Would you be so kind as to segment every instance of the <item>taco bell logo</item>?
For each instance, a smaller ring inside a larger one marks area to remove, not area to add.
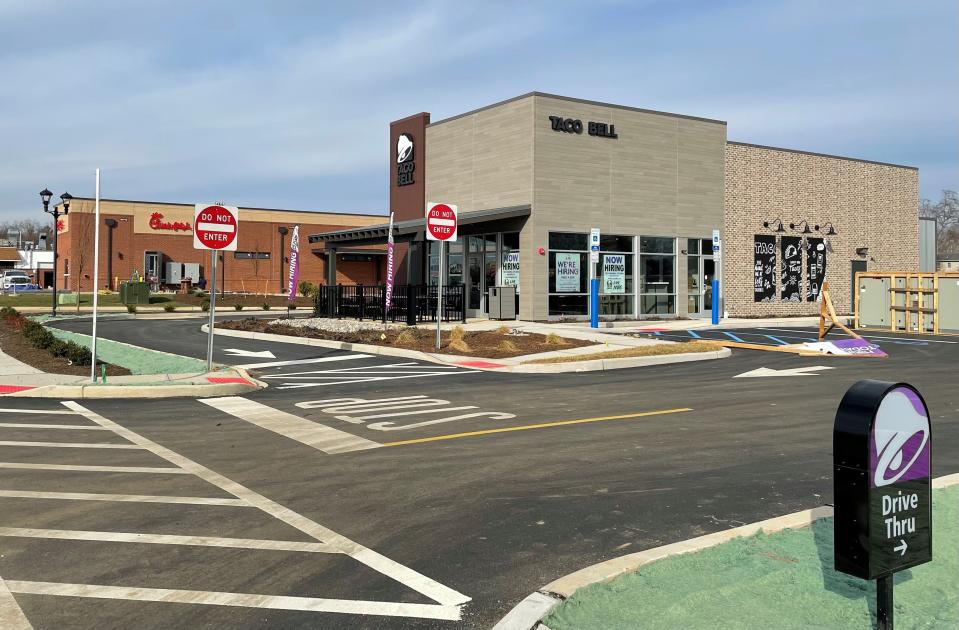
[[[398,135],[396,149],[396,186],[402,186],[409,185],[414,183],[413,174],[415,169],[414,156],[414,148],[413,139],[410,134],[405,133]]]
[[[900,387],[889,392],[882,401],[878,410],[873,427],[870,463],[874,487],[882,487],[901,481],[908,481],[930,476],[930,464],[929,419],[922,400],[911,389]]]

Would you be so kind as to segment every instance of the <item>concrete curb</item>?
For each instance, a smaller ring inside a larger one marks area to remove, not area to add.
[[[790,529],[807,527],[817,520],[833,516],[833,506],[823,506],[785,515],[675,543],[615,558],[586,567],[562,577],[544,586],[523,600],[496,624],[492,630],[542,630],[547,627],[540,622],[579,589],[597,583],[606,582],[624,574],[634,572],[646,564],[669,557],[703,550],[723,543],[735,538],[751,536],[761,531],[768,534]],[[959,473],[933,479],[932,487],[936,489],[959,485]]]
[[[267,387],[267,384],[250,376],[246,371],[239,368],[231,368],[223,371],[223,377],[243,379],[248,382],[208,383],[204,384],[196,383],[178,384],[172,380],[170,384],[156,383],[152,384],[106,385],[89,383],[83,384],[58,384],[44,385],[6,394],[2,397],[97,399],[117,399],[140,398],[152,399],[182,397],[199,398],[217,396],[241,395]]]
[[[215,334],[232,337],[296,344],[385,356],[393,356],[492,372],[531,373],[541,374],[548,373],[566,373],[609,370],[724,358],[731,356],[731,351],[726,347],[713,352],[691,353],[583,361],[551,364],[503,364],[499,367],[485,367],[468,364],[478,362],[497,363],[498,359],[489,359],[445,354],[443,359],[436,355],[419,351],[366,344],[359,344],[304,337],[297,337],[268,333],[253,332],[224,329],[215,329]],[[208,332],[208,325],[204,323],[201,327],[202,332]],[[531,359],[537,355],[529,355]]]

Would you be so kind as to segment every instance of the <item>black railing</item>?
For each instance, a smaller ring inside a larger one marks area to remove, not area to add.
[[[314,306],[314,316],[318,317],[389,321],[393,322],[400,321],[412,325],[422,322],[435,322],[437,317],[437,287],[424,285],[394,285],[390,309],[386,310],[386,287],[382,285],[324,285],[317,288]],[[466,321],[464,285],[448,285],[443,287],[442,321]]]

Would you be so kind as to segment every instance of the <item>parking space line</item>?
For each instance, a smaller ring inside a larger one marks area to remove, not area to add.
[[[327,543],[380,573],[437,602],[440,606],[370,602],[360,603],[371,607],[363,614],[376,614],[410,616],[426,616],[440,609],[445,616],[436,618],[459,620],[461,613],[460,606],[470,602],[471,598],[355,542],[284,506],[242,485],[132,431],[92,411],[73,401],[62,401],[63,405],[70,409],[77,411],[96,424],[107,427],[120,436],[158,456],[188,471],[203,480],[231,494],[275,518],[321,542]],[[409,614],[409,605],[424,609],[416,614]],[[132,589],[117,589],[123,593],[129,593]],[[267,596],[252,596],[261,601]]]
[[[0,468],[13,469],[51,470],[70,471],[97,472],[138,473],[165,474],[190,474],[181,468],[167,467],[110,466],[100,465],[74,465],[39,463],[0,462]]]
[[[737,336],[729,332],[723,331],[723,334],[728,337],[734,341],[741,343],[745,343],[744,340]]]
[[[244,607],[270,609],[408,617],[447,620],[455,621],[460,619],[461,612],[458,606],[347,600],[205,591],[61,583],[10,580],[6,584],[11,593],[159,602]]]
[[[148,544],[199,546],[316,553],[340,553],[337,549],[320,542],[306,542],[194,536],[92,531],[0,527],[0,536],[29,538]]]
[[[858,329],[856,333],[868,339],[875,339],[893,341],[907,341],[932,343],[955,344],[959,343],[959,341],[955,341],[934,339],[920,339],[905,337],[877,336],[870,333],[869,329]],[[799,334],[812,334],[812,331],[806,331],[791,329],[767,328],[761,328],[758,330],[765,330],[783,332],[787,332]]]
[[[789,345],[787,342],[775,336],[771,335],[763,335],[769,339],[778,343],[781,345]]]
[[[33,627],[27,619],[9,590],[4,580],[0,576],[0,628],[7,630],[33,630]]]
[[[309,364],[352,360],[359,359],[370,358],[374,355],[360,354],[345,355],[303,359],[253,363],[234,366],[243,369],[254,369],[285,366],[292,365]]]
[[[702,339],[701,335],[690,329],[691,330],[687,330],[688,335],[693,338],[698,339]]]
[[[501,433],[572,425],[652,416],[693,411],[691,407],[670,409],[619,415],[550,422],[460,433],[399,441],[385,443],[381,446],[388,447],[433,442]]]
[[[237,418],[314,448],[328,454],[336,454],[378,448],[380,444],[341,430],[326,426],[243,397],[234,396],[209,399],[201,399],[200,402]]]
[[[4,408],[0,408],[0,413],[30,414],[45,415],[78,415],[76,412],[67,410],[38,410],[26,409]]]
[[[180,496],[142,495],[58,492],[7,490],[0,490],[0,497],[11,498],[28,498],[66,500],[79,500],[125,502],[211,505],[241,507],[250,507],[248,503],[240,499]]]
[[[94,425],[72,425],[54,424],[32,423],[12,423],[0,422],[0,427],[5,428],[26,428],[49,429],[82,430],[103,431],[107,429]]]
[[[0,441],[0,446],[17,446],[32,447],[55,448],[81,448],[104,449],[140,449],[138,445],[130,444],[96,443],[39,442],[29,441]]]

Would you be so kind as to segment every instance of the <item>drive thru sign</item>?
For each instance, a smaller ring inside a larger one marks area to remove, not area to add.
[[[931,561],[932,557],[931,437],[930,414],[922,397],[912,385],[863,379],[852,386],[842,400],[836,414],[833,440],[835,517],[834,522],[834,550],[836,570],[866,580],[877,579],[877,629],[892,630],[893,573]]]
[[[430,203],[427,205],[426,218],[426,236],[428,240],[445,241],[457,241],[457,221],[458,209],[456,205],[440,203]]]
[[[238,221],[238,209],[234,207],[204,204],[196,204],[195,208],[194,231],[194,249],[236,251],[237,247]]]

